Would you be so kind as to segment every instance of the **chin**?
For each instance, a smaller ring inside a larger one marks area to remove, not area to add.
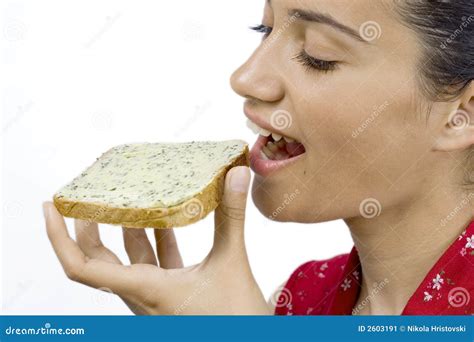
[[[262,176],[256,175],[253,182],[252,189],[252,199],[255,205],[262,215],[274,221],[285,222],[300,222],[301,217],[295,209],[299,207],[298,200],[298,196],[302,194],[299,189],[292,191],[288,191],[281,183],[278,185],[273,185],[270,178],[263,180]]]
[[[329,207],[323,203],[328,203],[329,199],[322,196],[316,199],[315,196],[290,185],[285,186],[284,182],[276,179],[279,177],[270,177],[264,178],[259,175],[254,175],[252,187],[252,199],[259,212],[265,217],[278,222],[313,223],[325,222],[347,217],[344,208],[336,202],[333,206]]]

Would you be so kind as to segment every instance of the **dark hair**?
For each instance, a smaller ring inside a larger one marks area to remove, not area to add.
[[[474,79],[474,0],[395,0],[397,10],[400,14],[404,23],[418,35],[423,50],[423,57],[419,62],[420,78],[420,87],[424,94],[433,101],[452,100],[458,98]],[[466,156],[467,168],[465,185],[474,186],[474,146],[470,147]]]
[[[419,36],[424,54],[419,66],[421,73],[421,86],[426,95],[432,99],[441,100],[448,100],[458,97],[474,78],[474,0],[396,0],[396,8],[409,28],[413,29]]]

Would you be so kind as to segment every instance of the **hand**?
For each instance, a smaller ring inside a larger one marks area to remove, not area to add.
[[[96,288],[106,288],[119,296],[135,314],[192,314],[196,315],[211,314],[272,314],[251,272],[244,241],[244,224],[246,200],[250,178],[248,167],[236,167],[227,172],[223,200],[215,212],[215,228],[213,248],[201,263],[187,267],[183,265],[174,234],[172,229],[155,229],[155,236],[157,243],[157,258],[143,229],[123,228],[124,243],[131,265],[123,265],[117,256],[102,244],[97,224],[75,219],[76,242],[69,236],[64,219],[50,202],[44,203],[44,209],[48,236],[56,254],[67,276],[72,280]]]

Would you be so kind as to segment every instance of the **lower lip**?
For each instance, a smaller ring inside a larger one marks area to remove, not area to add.
[[[258,174],[262,176],[267,176],[274,172],[283,168],[295,162],[301,158],[304,154],[304,153],[294,157],[288,159],[282,160],[269,160],[263,159],[261,154],[262,149],[268,141],[268,138],[260,135],[252,148],[250,152],[250,166],[253,171]]]

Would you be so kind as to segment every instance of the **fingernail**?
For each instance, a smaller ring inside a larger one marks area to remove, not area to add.
[[[247,192],[249,183],[249,175],[248,168],[246,167],[240,166],[242,167],[237,167],[233,169],[231,174],[230,181],[230,188],[235,192]]]
[[[44,218],[47,219],[49,215],[50,210],[48,204],[48,202],[43,202],[43,206],[42,204],[43,210]]]

